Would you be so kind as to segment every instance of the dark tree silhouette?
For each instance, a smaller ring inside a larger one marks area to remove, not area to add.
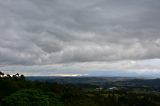
[[[18,77],[22,80],[25,80],[25,78],[23,74]]]
[[[11,77],[9,74],[6,74],[7,79],[8,78],[12,78]]]
[[[4,73],[2,72],[0,72],[0,77],[3,77],[4,75]]]

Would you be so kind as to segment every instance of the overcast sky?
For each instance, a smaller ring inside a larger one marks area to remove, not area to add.
[[[140,76],[151,75],[160,75],[160,8],[160,0],[0,0],[0,70],[1,70],[7,73],[21,73],[25,75],[118,75],[122,75],[129,76],[135,74]]]

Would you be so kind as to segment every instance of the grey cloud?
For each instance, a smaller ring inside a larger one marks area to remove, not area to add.
[[[112,61],[133,60],[139,60],[156,58],[160,58],[159,51],[160,53],[160,42],[159,44],[160,36],[160,20],[159,22],[160,14],[160,5],[160,1],[156,0],[115,0],[117,1],[109,0],[70,0],[66,1],[62,0],[15,0],[16,1],[8,0],[4,1],[0,0],[0,65],[41,65],[61,63],[88,62]]]
[[[0,70],[2,70],[6,73],[14,74],[18,72],[18,73],[22,73],[27,76],[38,76],[36,75],[45,76],[54,76],[61,75],[59,76],[72,75],[77,75],[98,76],[125,76],[130,77],[128,76],[134,77],[138,77],[140,76],[158,78],[160,74],[158,70],[160,69],[160,59],[149,59],[151,60],[146,60],[128,61],[130,60],[111,62],[92,62],[74,63],[61,64],[43,65],[25,66],[12,66],[0,67]]]

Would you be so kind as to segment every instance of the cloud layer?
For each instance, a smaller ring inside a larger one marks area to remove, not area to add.
[[[121,62],[130,60],[137,61],[156,59],[160,59],[160,10],[160,0],[91,0],[40,0],[0,0],[0,65],[3,66],[19,65],[30,66],[37,65],[64,64],[81,64],[85,63],[92,64],[99,64],[108,62],[112,63],[113,62],[121,61]],[[114,67],[119,67],[115,65]]]

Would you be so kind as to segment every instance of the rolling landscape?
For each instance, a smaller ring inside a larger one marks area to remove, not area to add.
[[[88,105],[97,106],[107,106],[105,105],[114,106],[143,106],[141,105],[150,106],[159,106],[160,104],[160,79],[139,79],[135,78],[113,77],[41,77],[34,77],[26,77],[23,75],[18,74],[18,73],[12,76],[8,74],[6,76],[5,74],[1,72],[0,81],[0,106],[76,106],[90,106]]]
[[[0,106],[160,106],[160,0],[0,0]]]

